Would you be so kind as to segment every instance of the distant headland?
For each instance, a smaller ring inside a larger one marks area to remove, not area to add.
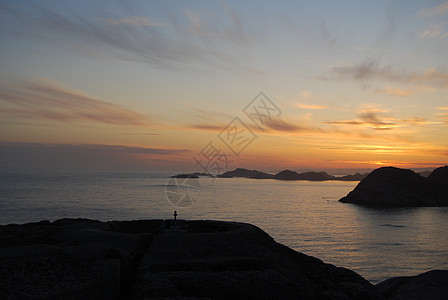
[[[340,202],[361,204],[371,206],[448,206],[448,166],[438,168],[431,172],[427,178],[420,175],[411,170],[392,167],[385,167],[374,170],[359,183],[354,190],[344,197],[339,200]]]

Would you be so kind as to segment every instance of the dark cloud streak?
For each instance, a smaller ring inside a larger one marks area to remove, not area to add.
[[[412,72],[405,69],[398,69],[388,65],[381,66],[377,59],[369,59],[359,64],[341,66],[333,67],[332,72],[337,77],[323,79],[346,79],[365,80],[378,79],[390,82],[408,83],[413,84],[437,86],[443,88],[448,87],[448,72],[442,67],[435,69],[428,69],[423,72]]]
[[[118,125],[143,126],[148,126],[150,122],[148,117],[116,104],[110,103],[83,93],[53,81],[45,80],[23,81],[0,81],[0,115],[9,117],[13,116],[23,119],[33,119],[48,120],[62,122],[74,122],[79,121],[100,123]]]

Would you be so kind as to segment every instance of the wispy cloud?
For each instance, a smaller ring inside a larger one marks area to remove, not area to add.
[[[376,130],[390,130],[407,126],[413,126],[434,125],[440,124],[440,122],[430,121],[422,117],[395,118],[386,114],[389,110],[377,107],[374,105],[366,105],[356,113],[358,118],[354,119],[334,121],[328,121],[324,123],[331,125],[351,125],[362,126],[370,128]]]
[[[441,87],[448,87],[448,72],[443,68],[435,69],[429,68],[422,72],[412,72],[405,69],[398,69],[389,65],[381,66],[377,60],[373,59],[369,59],[359,64],[355,64],[338,66],[332,68],[332,73],[336,75],[336,79],[343,79],[343,78],[359,80],[366,80],[377,79],[392,82],[412,83],[413,84],[429,85]]]
[[[318,129],[317,128],[313,128],[304,124],[300,124],[289,121],[285,119],[279,118],[273,118],[266,121],[265,124],[268,128],[276,131],[285,132],[289,132],[310,131],[318,131]]]
[[[248,35],[245,31],[242,20],[236,11],[231,10],[227,7],[224,11],[227,17],[228,21],[228,25],[219,24],[219,20],[208,20],[208,18],[202,14],[200,14],[191,10],[184,10],[185,15],[188,17],[191,23],[191,29],[196,35],[201,36],[208,38],[214,38],[228,42],[241,43],[247,44],[246,43],[251,40]],[[217,23],[220,26],[216,26]]]
[[[205,65],[210,65],[227,70],[262,74],[262,72],[249,64],[248,60],[247,47],[257,40],[254,34],[246,33],[245,24],[241,18],[234,12],[223,9],[224,13],[210,17],[212,21],[206,22],[204,17],[195,12],[191,11],[176,13],[161,14],[161,20],[154,21],[142,15],[137,16],[131,11],[123,10],[121,15],[107,16],[105,12],[86,14],[71,9],[63,10],[56,10],[48,6],[43,2],[23,9],[10,3],[0,2],[0,16],[9,22],[7,27],[2,28],[2,34],[7,33],[14,37],[23,36],[65,47],[81,55],[93,56],[97,59],[103,57],[142,62],[163,68],[179,68],[182,64]]]
[[[133,16],[129,17],[125,17],[116,19],[107,19],[106,22],[109,25],[120,25],[127,24],[141,26],[167,26],[168,24],[160,22],[154,21],[152,21],[145,17],[137,16]]]
[[[161,134],[157,133],[124,133],[121,135],[132,136],[158,136]]]
[[[448,29],[446,28],[444,23],[440,23],[432,26],[425,30],[421,35],[422,38],[436,38],[441,40],[447,38],[448,36]]]
[[[380,94],[393,96],[400,97],[406,97],[414,95],[419,93],[432,92],[436,90],[436,88],[428,86],[421,85],[417,85],[410,88],[405,89],[392,87],[387,87],[380,89],[380,88],[375,90],[375,92]]]
[[[303,100],[299,102],[292,101],[292,105],[293,107],[297,107],[303,109],[312,109],[310,110],[327,109],[328,107],[329,106],[318,104],[314,104],[317,102],[321,102],[322,100],[321,98],[317,96],[311,91],[307,90],[304,90],[300,92],[300,100]]]
[[[445,2],[441,4],[440,5],[423,9],[419,12],[419,15],[423,17],[430,17],[440,15],[447,15],[448,13],[448,2]]]
[[[190,149],[140,147],[121,145],[77,144],[24,143],[16,142],[0,142],[0,167],[5,168],[36,169],[40,170],[51,169],[68,169],[121,170],[135,169],[152,170],[156,168],[163,170],[171,164],[178,166],[185,165],[186,160],[191,165],[189,157]]]
[[[61,122],[89,122],[119,125],[148,126],[150,122],[148,117],[119,105],[102,100],[51,80],[44,79],[29,81],[20,81],[14,80],[4,81],[0,81],[0,114],[6,117],[56,121]]]
[[[317,110],[322,109],[326,109],[329,107],[322,105],[311,104],[301,103],[296,103],[293,105],[299,108],[306,109]]]
[[[397,88],[385,88],[383,89],[377,89],[376,92],[382,94],[395,96],[402,97],[410,96],[410,95],[414,94],[414,91],[410,90],[401,89]]]

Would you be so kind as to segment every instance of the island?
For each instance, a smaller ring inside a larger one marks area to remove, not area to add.
[[[437,168],[426,177],[420,175],[411,170],[392,167],[382,167],[371,172],[367,177],[360,181],[353,191],[339,200],[340,202],[360,204],[370,206],[448,206],[448,166]]]
[[[213,175],[208,173],[200,172],[195,172],[193,173],[179,174],[171,176],[171,178],[192,178],[209,177],[213,177]]]
[[[228,171],[215,177],[222,178],[240,178],[263,179],[290,180],[297,180],[320,181],[336,180],[341,181],[360,181],[368,175],[364,174],[357,173],[352,175],[340,176],[334,176],[329,174],[325,172],[308,172],[298,173],[294,171],[288,170],[284,170],[279,172],[275,174],[272,174],[255,170],[251,170],[243,168],[237,168],[232,171]],[[198,178],[201,176],[212,176],[211,174],[205,173],[201,173],[195,172],[195,173],[175,175],[171,177],[182,178]]]
[[[392,278],[374,286],[354,271],[326,263],[316,258],[295,251],[274,241],[268,234],[256,226],[246,223],[203,220],[147,220],[103,222],[85,219],[61,219],[52,222],[44,221],[19,225],[12,224],[0,226],[0,299],[7,299],[319,299],[444,299],[448,293],[448,270],[434,270],[417,276]]]

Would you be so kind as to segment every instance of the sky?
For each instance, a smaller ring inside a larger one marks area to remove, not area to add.
[[[448,163],[448,1],[71,1],[0,1],[0,169],[61,170],[136,170],[158,172],[193,171],[219,173],[241,167],[273,172],[283,170],[357,170],[391,166],[407,168],[434,168]]]

